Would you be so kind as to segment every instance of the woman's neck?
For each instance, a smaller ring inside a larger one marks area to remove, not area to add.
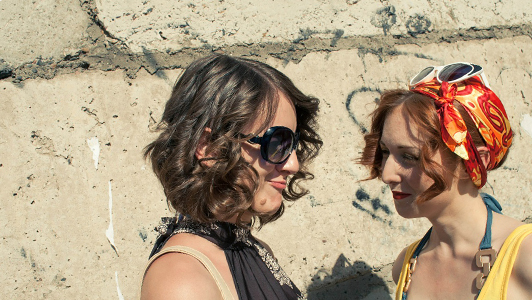
[[[252,214],[249,212],[244,212],[244,213],[240,218],[240,222],[244,224],[251,224],[252,222]],[[224,220],[220,220],[220,221],[230,223],[237,224],[238,222],[238,215],[234,215]]]
[[[429,220],[432,224],[433,228],[428,247],[433,248],[447,249],[454,255],[458,255],[461,253],[466,253],[477,250],[485,233],[487,218],[487,208],[478,192],[476,196],[472,196],[468,194],[463,195],[454,199],[436,216],[429,218]]]

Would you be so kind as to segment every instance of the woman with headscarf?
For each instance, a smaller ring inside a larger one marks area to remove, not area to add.
[[[365,147],[360,162],[371,169],[370,178],[379,178],[391,188],[397,213],[406,218],[426,218],[433,224],[424,237],[404,249],[399,255],[393,266],[393,279],[397,284],[396,299],[527,299],[532,298],[532,224],[526,224],[502,214],[500,205],[492,196],[480,193],[480,189],[487,181],[487,171],[500,167],[506,159],[513,135],[505,109],[497,96],[491,89],[481,66],[467,63],[455,63],[446,66],[426,68],[411,80],[409,90],[393,90],[383,93],[377,108],[372,115],[371,131],[365,136]]]

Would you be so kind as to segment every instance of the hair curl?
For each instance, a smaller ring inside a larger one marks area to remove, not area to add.
[[[178,212],[204,223],[209,223],[219,220],[225,220],[237,214],[237,225],[246,226],[239,220],[244,212],[250,211],[260,220],[260,226],[277,219],[283,214],[284,205],[273,215],[261,215],[251,210],[251,206],[258,187],[258,172],[241,156],[241,143],[250,137],[241,137],[245,127],[257,119],[264,120],[260,130],[266,129],[274,118],[280,93],[292,101],[296,109],[297,127],[300,133],[299,145],[296,152],[300,165],[300,170],[288,179],[287,188],[281,193],[286,200],[295,201],[309,192],[299,185],[300,181],[312,179],[313,175],[308,170],[308,164],[319,152],[322,142],[316,131],[319,99],[304,95],[287,76],[267,64],[248,59],[218,54],[213,54],[193,62],[185,71],[176,83],[157,128],[161,135],[145,148],[144,156],[151,160],[153,170],[162,184],[168,203]],[[198,161],[195,152],[204,132],[208,127],[211,131],[207,136],[206,158]],[[208,164],[201,161],[210,160]]]
[[[397,108],[402,109],[411,119],[411,124],[417,127],[420,133],[424,137],[421,149],[420,166],[425,174],[435,182],[428,189],[419,195],[416,201],[421,203],[435,197],[450,187],[450,183],[445,180],[445,172],[454,172],[459,165],[462,159],[450,151],[441,138],[440,124],[433,98],[407,90],[398,89],[386,91],[381,95],[379,105],[371,114],[372,120],[370,132],[364,136],[365,144],[362,155],[357,162],[370,168],[370,175],[366,180],[382,177],[382,150],[380,146],[380,142],[385,121],[388,115]],[[459,111],[476,146],[481,146],[485,144],[474,122],[466,111],[458,101],[454,101],[454,105]],[[444,161],[443,165],[431,160],[437,151],[441,151]]]

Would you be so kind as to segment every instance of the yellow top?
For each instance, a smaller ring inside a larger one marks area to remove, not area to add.
[[[526,224],[520,226],[513,231],[506,239],[498,254],[498,256],[477,299],[478,300],[506,300],[508,283],[519,248],[524,238],[532,233],[532,224]],[[401,300],[404,285],[405,285],[408,272],[409,262],[420,240],[410,245],[407,249],[396,291],[396,300]]]

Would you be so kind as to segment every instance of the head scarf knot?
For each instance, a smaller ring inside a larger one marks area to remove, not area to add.
[[[439,91],[439,97],[435,99],[435,104],[439,107],[446,104],[452,104],[456,95],[457,91],[457,87],[456,83],[449,84],[448,82],[443,82]]]
[[[453,104],[453,102],[456,96],[457,88],[456,83],[450,84],[446,82],[443,82],[439,91],[438,97],[434,99],[440,121],[442,137],[444,141],[453,152],[465,160],[469,160],[469,155],[466,146],[468,142],[466,138],[467,136],[467,127],[459,112]]]
[[[511,144],[513,134],[504,108],[498,97],[488,88],[484,85],[478,75],[462,81],[450,84],[446,82],[439,83],[437,79],[411,87],[412,91],[426,95],[434,99],[439,119],[442,138],[449,149],[463,159],[467,171],[475,185],[480,188],[486,183],[487,175],[486,170],[490,170],[496,167],[504,157]],[[484,165],[463,119],[453,103],[455,100],[459,102],[472,118],[489,151],[490,159],[488,166]]]

